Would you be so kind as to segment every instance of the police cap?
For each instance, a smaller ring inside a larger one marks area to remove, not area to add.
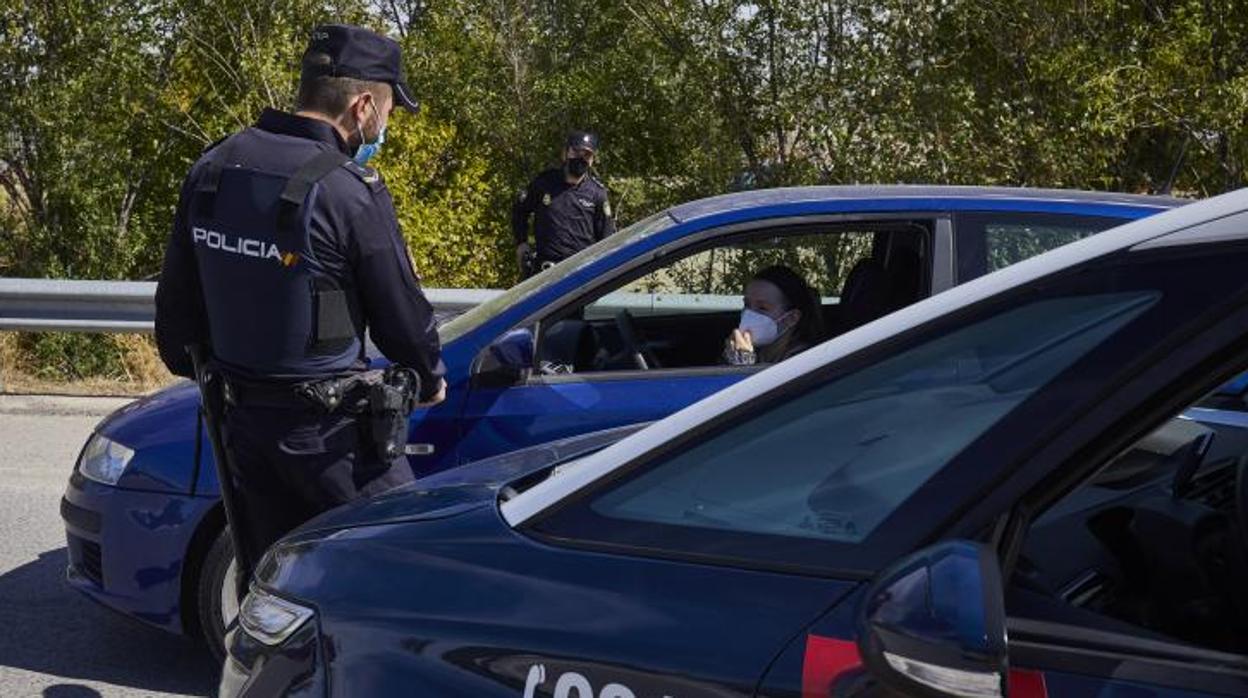
[[[404,78],[401,62],[401,52],[399,44],[394,40],[363,28],[349,25],[331,24],[319,26],[313,30],[308,48],[304,55],[301,77],[305,79],[324,76],[343,77],[390,84],[394,90],[395,103],[413,112],[417,112],[419,106]],[[308,60],[309,55],[316,53],[325,54],[331,59],[327,64]]]
[[[585,148],[595,153],[598,149],[598,137],[593,133],[582,131],[574,131],[568,135],[565,144],[565,148]]]

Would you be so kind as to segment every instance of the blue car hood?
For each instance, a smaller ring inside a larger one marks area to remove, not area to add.
[[[160,425],[178,417],[185,419],[188,415],[193,419],[199,404],[197,385],[189,381],[180,381],[174,384],[127,404],[108,415],[97,427],[97,431],[129,447],[137,450],[161,442],[167,438],[167,434],[159,429]],[[186,431],[193,428],[193,422],[182,422],[181,431]],[[185,440],[185,433],[180,436]]]
[[[182,381],[126,405],[106,417],[96,428],[97,432],[133,450],[135,455],[117,484],[120,488],[184,494],[191,492],[195,470],[194,455],[199,403],[198,388],[192,381]]]
[[[349,528],[444,518],[493,503],[503,486],[547,468],[605,447],[643,428],[646,424],[636,424],[588,433],[542,444],[485,459],[447,470],[396,488],[378,496],[348,504],[320,515],[301,526],[291,535],[305,538],[304,534],[319,534]]]

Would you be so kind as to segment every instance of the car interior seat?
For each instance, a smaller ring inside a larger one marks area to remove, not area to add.
[[[922,284],[921,259],[917,250],[906,248],[896,248],[893,253],[888,265],[888,273],[890,286],[886,312],[891,312],[914,303],[922,298]]]
[[[856,263],[848,275],[841,294],[838,332],[845,332],[882,316],[890,310],[889,304],[892,297],[892,287],[888,274],[880,263],[872,258],[865,258]]]

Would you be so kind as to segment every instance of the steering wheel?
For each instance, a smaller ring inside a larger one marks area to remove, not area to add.
[[[660,368],[660,363],[648,345],[644,342],[631,314],[627,309],[622,309],[615,314],[614,320],[620,336],[625,346],[625,350],[632,358],[638,369],[644,370]]]

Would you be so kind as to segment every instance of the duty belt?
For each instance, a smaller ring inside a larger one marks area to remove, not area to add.
[[[314,409],[328,414],[344,412],[365,416],[371,445],[378,458],[391,462],[403,454],[407,433],[407,417],[419,400],[420,382],[418,374],[410,368],[391,366],[383,370],[372,370],[341,377],[323,379],[293,384],[260,383],[232,378],[224,381],[225,402],[229,406],[257,406],[290,409]]]
[[[233,377],[223,379],[223,390],[225,403],[232,407],[264,407],[311,410],[316,409],[315,405],[299,394],[298,389],[301,384],[291,383],[266,383],[241,379]]]
[[[302,382],[280,383],[262,382],[230,377],[223,381],[225,404],[234,407],[266,407],[286,409],[319,411],[330,413],[341,411],[352,412],[367,412],[370,386],[383,380],[383,371],[372,371]]]

